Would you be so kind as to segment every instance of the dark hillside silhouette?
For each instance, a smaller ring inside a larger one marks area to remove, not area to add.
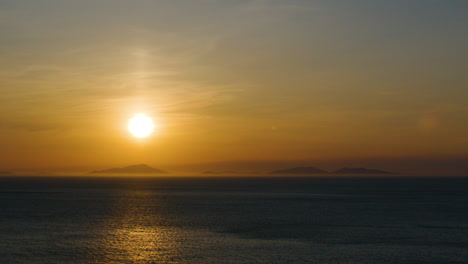
[[[105,170],[97,171],[93,171],[90,173],[103,174],[154,174],[169,173],[167,172],[159,169],[153,168],[145,164],[140,164],[138,165],[133,165],[121,168],[113,168]]]

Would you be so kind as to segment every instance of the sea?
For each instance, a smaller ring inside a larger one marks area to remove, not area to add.
[[[468,264],[468,177],[223,177],[168,177],[162,178],[136,177],[17,177],[0,177],[0,264],[111,263],[191,263],[239,263],[398,264]]]

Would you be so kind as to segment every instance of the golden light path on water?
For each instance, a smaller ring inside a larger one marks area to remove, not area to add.
[[[179,263],[176,259],[180,254],[180,243],[178,242],[180,234],[177,233],[177,229],[166,226],[167,221],[162,214],[156,211],[160,204],[155,203],[154,198],[149,192],[135,190],[137,191],[126,191],[125,195],[120,194],[119,199],[115,201],[113,213],[113,218],[107,220],[101,231],[102,238],[100,250],[91,256],[93,263]]]

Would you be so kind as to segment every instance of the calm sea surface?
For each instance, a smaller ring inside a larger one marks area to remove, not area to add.
[[[425,264],[440,263],[468,263],[468,178],[244,178],[60,178],[2,177],[0,181],[0,263],[42,264],[53,263],[275,263],[367,263],[372,264],[399,263]]]

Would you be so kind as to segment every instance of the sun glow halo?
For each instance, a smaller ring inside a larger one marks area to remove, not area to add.
[[[142,113],[135,115],[134,117],[129,120],[128,127],[129,132],[135,137],[139,138],[143,138],[147,137],[152,134],[155,128],[154,122],[153,122],[152,118]]]

